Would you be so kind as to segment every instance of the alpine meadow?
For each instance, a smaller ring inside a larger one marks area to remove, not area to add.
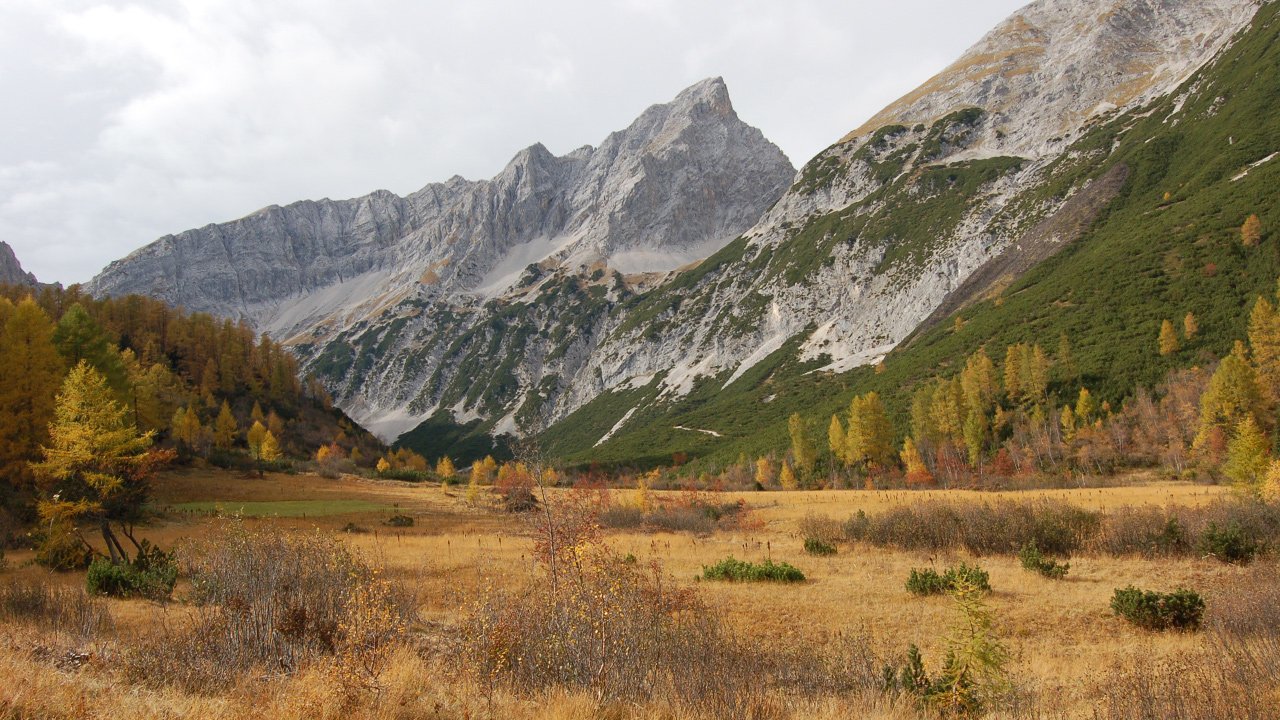
[[[539,142],[522,150],[492,179],[433,182],[416,191],[271,205],[239,219],[161,236],[79,284],[43,283],[0,244],[0,718],[739,719],[923,718],[1269,720],[1280,715],[1280,48],[1280,2],[1269,0],[1037,0],[1011,14],[944,69],[796,168],[780,147],[738,115],[723,77],[700,80],[600,141],[558,156]],[[430,77],[462,94],[497,92],[449,79],[440,65]],[[861,28],[913,43],[911,27]],[[850,68],[845,85],[872,81]]]

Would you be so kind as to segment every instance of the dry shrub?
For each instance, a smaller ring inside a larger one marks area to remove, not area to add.
[[[840,523],[832,518],[815,514],[810,512],[799,522],[798,529],[801,537],[805,540],[815,540],[832,547],[844,539],[844,532]]]
[[[31,623],[43,629],[67,633],[76,639],[86,640],[98,637],[112,628],[113,624],[109,611],[103,602],[86,594],[82,588],[52,587],[44,584],[24,583],[6,583],[0,586],[0,620]]]
[[[379,577],[379,573],[336,541],[323,535],[249,530],[232,520],[227,526],[206,541],[183,549],[181,556],[192,583],[191,599],[199,605],[199,612],[191,626],[148,639],[130,659],[130,674],[141,681],[174,685],[196,692],[216,692],[232,685],[247,672],[290,675],[312,660],[324,659],[353,691],[374,684],[378,666],[404,632],[412,611],[406,592]]]
[[[1280,507],[1249,499],[1224,500],[1201,507],[1122,507],[1105,513],[1084,509],[1062,500],[1043,499],[1028,501],[965,502],[946,500],[926,501],[868,516],[860,512],[842,525],[845,539],[906,550],[932,552],[966,550],[973,554],[1014,554],[1031,541],[1045,554],[1055,556],[1094,553],[1117,556],[1138,555],[1149,557],[1203,554],[1204,540],[1216,531],[1239,537],[1245,545],[1262,549],[1280,547]]]
[[[521,694],[544,693],[560,690],[589,692],[600,704],[664,704],[717,717],[785,717],[788,698],[798,695],[869,692],[879,687],[881,665],[860,639],[828,644],[824,650],[799,641],[792,645],[780,642],[764,648],[733,635],[714,612],[701,601],[693,589],[679,587],[656,566],[640,568],[596,547],[584,550],[581,562],[553,582],[549,576],[517,590],[493,590],[476,606],[466,623],[462,659],[489,693],[505,688]]]
[[[1211,595],[1205,624],[1210,630],[1219,635],[1242,638],[1255,637],[1280,637],[1280,566],[1272,565],[1258,565],[1246,572],[1228,578],[1224,586]]]
[[[1013,554],[1033,540],[1043,552],[1056,555],[1068,555],[1081,549],[1087,539],[1095,533],[1100,521],[1100,515],[1061,501],[1044,499],[1027,502],[1000,501],[989,503],[958,502],[946,500],[929,501],[892,509],[874,516],[860,514],[844,524],[846,539],[908,550],[933,552],[963,549],[977,555],[997,553]]]

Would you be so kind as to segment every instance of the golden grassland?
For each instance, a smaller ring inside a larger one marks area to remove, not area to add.
[[[1052,497],[1102,511],[1125,505],[1201,505],[1225,494],[1222,488],[1189,484],[1153,483],[1109,488],[990,493],[951,491],[843,491],[726,493],[725,501],[743,499],[751,509],[748,529],[707,535],[607,531],[604,540],[618,554],[632,553],[642,563],[657,561],[676,582],[696,587],[732,628],[763,645],[781,641],[819,644],[839,635],[866,635],[885,656],[901,657],[908,643],[917,643],[931,667],[940,663],[941,643],[956,614],[950,598],[913,598],[902,586],[911,568],[978,560],[962,552],[934,556],[863,546],[845,547],[829,558],[804,555],[797,525],[810,512],[843,520],[860,510],[869,514],[930,498],[983,501],[999,498]],[[422,643],[429,646],[435,629],[450,627],[487,587],[516,588],[537,574],[530,531],[521,518],[500,512],[488,497],[480,508],[466,503],[466,489],[346,477],[334,480],[298,475],[270,475],[262,479],[189,469],[166,474],[153,486],[157,509],[190,502],[362,501],[393,509],[303,517],[245,518],[245,526],[335,533],[390,577],[411,587],[418,605]],[[220,698],[133,686],[111,674],[109,658],[68,670],[41,647],[57,645],[33,629],[11,624],[0,630],[0,717],[426,717],[561,718],[683,716],[666,708],[603,708],[585,693],[560,692],[528,699],[501,690],[484,692],[462,673],[434,662],[429,654],[398,651],[383,673],[377,697],[355,709],[336,700],[322,670],[246,685]],[[1090,717],[1096,701],[1096,679],[1113,668],[1198,652],[1203,641],[1199,634],[1153,633],[1133,628],[1112,614],[1108,604],[1115,588],[1132,584],[1152,589],[1197,588],[1210,604],[1244,574],[1260,571],[1202,559],[1072,557],[1070,576],[1057,582],[1022,571],[1016,557],[996,556],[979,560],[990,573],[996,632],[1012,651],[1011,671],[1020,685],[1053,700],[1052,715]],[[802,568],[809,580],[797,585],[712,583],[696,580],[701,568],[729,555],[745,560],[780,559]],[[143,600],[107,601],[121,638],[184,622],[183,583],[166,606]],[[794,717],[913,717],[910,705],[869,697],[797,702]],[[202,537],[217,525],[209,515],[165,511],[140,533],[166,548]],[[53,574],[28,562],[31,553],[15,552],[0,581],[23,579],[80,586],[83,573]],[[392,512],[415,518],[413,527],[393,528],[383,523]],[[628,500],[636,491],[616,490],[617,500]]]

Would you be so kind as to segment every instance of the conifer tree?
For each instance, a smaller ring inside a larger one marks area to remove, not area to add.
[[[1003,371],[1004,387],[1006,395],[1011,401],[1019,401],[1023,396],[1022,378],[1023,374],[1022,363],[1023,353],[1021,345],[1012,345],[1007,347]]]
[[[1079,377],[1071,347],[1070,341],[1066,333],[1061,333],[1055,360],[1055,365],[1058,369],[1058,378],[1065,383],[1074,383]]]
[[[1262,231],[1260,220],[1256,214],[1250,214],[1242,225],[1240,231],[1242,244],[1247,247],[1253,247],[1259,244],[1261,239]]]
[[[376,471],[380,474],[385,473],[391,469],[391,465],[385,457],[380,457],[375,467]],[[472,475],[474,476],[474,465]]]
[[[456,469],[452,461],[448,456],[444,456],[438,462],[435,469],[436,474],[443,480],[447,482],[452,480],[456,474]]]
[[[1269,407],[1259,386],[1255,371],[1247,360],[1243,343],[1237,341],[1231,354],[1222,360],[1209,382],[1209,386],[1202,395],[1200,401],[1200,422],[1194,445],[1200,448],[1209,437],[1212,429],[1217,428],[1228,434],[1232,433],[1246,415],[1265,418]]]
[[[1248,328],[1248,337],[1251,357],[1256,371],[1260,388],[1266,397],[1272,400],[1280,398],[1280,318],[1273,306],[1265,297],[1258,297],[1251,311]]]
[[[906,481],[910,484],[916,485],[923,484],[932,484],[934,480],[914,440],[909,435],[904,441],[903,447],[900,456],[906,471]]]
[[[227,401],[223,400],[219,413],[214,423],[214,439],[216,447],[222,450],[230,450],[234,445],[238,431],[238,425]]]
[[[259,456],[262,461],[273,462],[282,459],[282,452],[279,444],[274,434],[267,430],[264,435],[260,447]]]
[[[52,525],[96,524],[113,563],[127,562],[129,556],[113,529],[113,523],[123,525],[126,537],[132,538],[128,527],[139,518],[148,495],[147,481],[153,462],[147,451],[153,439],[150,432],[140,434],[129,420],[127,411],[115,398],[105,378],[83,359],[69,373],[56,400],[55,418],[49,429],[50,443],[42,448],[43,459],[31,466],[39,482],[42,498],[38,508],[42,522]]]
[[[1096,418],[1098,411],[1098,405],[1096,400],[1087,388],[1081,388],[1078,395],[1074,411],[1075,417],[1081,425],[1091,425]]]
[[[246,439],[251,456],[255,459],[262,460],[262,449],[263,443],[268,432],[267,428],[259,421],[255,421],[246,435]]]
[[[755,482],[762,487],[767,487],[774,481],[774,470],[772,461],[766,456],[762,456],[756,460],[756,467]]]
[[[1075,413],[1070,405],[1064,405],[1060,414],[1060,423],[1062,435],[1064,440],[1069,443],[1073,441],[1077,428],[1077,419]]]
[[[1047,356],[1040,344],[1036,344],[1028,350],[1027,355],[1024,359],[1024,370],[1023,389],[1028,401],[1036,402],[1044,399],[1048,386],[1049,364]]]
[[[790,463],[785,460],[782,463],[778,478],[781,489],[786,490],[795,490],[800,486],[797,478],[791,467]]]
[[[964,426],[964,440],[970,466],[975,468],[979,466],[985,449],[987,434],[987,421],[985,413],[975,410],[970,410]]]
[[[1268,441],[1251,414],[1246,414],[1237,426],[1227,448],[1227,459],[1223,466],[1223,473],[1233,481],[1238,489],[1256,495],[1260,490],[1270,462]]]
[[[986,414],[994,404],[997,391],[997,383],[994,365],[984,348],[980,348],[967,358],[965,367],[961,374],[961,384],[966,403],[966,408],[970,411],[975,411]]]
[[[1165,319],[1161,323],[1158,341],[1158,348],[1160,356],[1168,356],[1178,351],[1180,347],[1178,336],[1171,321]]]
[[[807,424],[798,413],[793,413],[788,420],[788,428],[791,441],[791,455],[796,468],[803,474],[810,472],[816,461],[816,450],[809,436]]]
[[[99,374],[103,375],[118,398],[126,397],[126,377],[119,353],[100,326],[94,321],[80,303],[74,303],[64,313],[58,322],[53,338],[55,345],[68,366],[74,366],[83,360],[88,362]]]
[[[856,463],[864,463],[870,467],[886,467],[892,463],[895,455],[893,444],[893,431],[882,401],[875,391],[856,397],[851,401],[847,435],[849,458]]]
[[[1183,323],[1183,331],[1184,339],[1189,342],[1198,334],[1199,327],[1198,322],[1193,313],[1189,312],[1184,316]]]
[[[34,479],[28,463],[40,459],[40,447],[48,441],[48,427],[54,417],[55,397],[62,383],[63,366],[53,342],[53,323],[39,306],[29,297],[9,308],[8,317],[0,327],[0,478],[8,485],[0,485],[0,507],[4,506],[9,493],[29,496]]]
[[[829,448],[834,457],[845,464],[849,463],[847,451],[847,438],[843,427],[837,415],[833,414],[828,429],[828,434]]]

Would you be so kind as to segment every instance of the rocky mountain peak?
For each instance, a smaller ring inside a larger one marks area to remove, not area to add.
[[[1066,146],[1086,119],[1096,114],[1140,104],[1170,91],[1215,54],[1258,9],[1258,0],[1104,0],[1095,3],[1073,0],[1037,0],[1010,16],[943,71],[892,104],[845,137],[842,142],[864,137],[883,126],[929,124],[962,107],[977,107],[987,112],[981,140],[969,150],[972,156],[1003,154],[1030,157],[1054,153]]]
[[[24,271],[11,247],[6,243],[0,240],[0,284],[27,286],[34,287],[38,284],[34,274]]]

